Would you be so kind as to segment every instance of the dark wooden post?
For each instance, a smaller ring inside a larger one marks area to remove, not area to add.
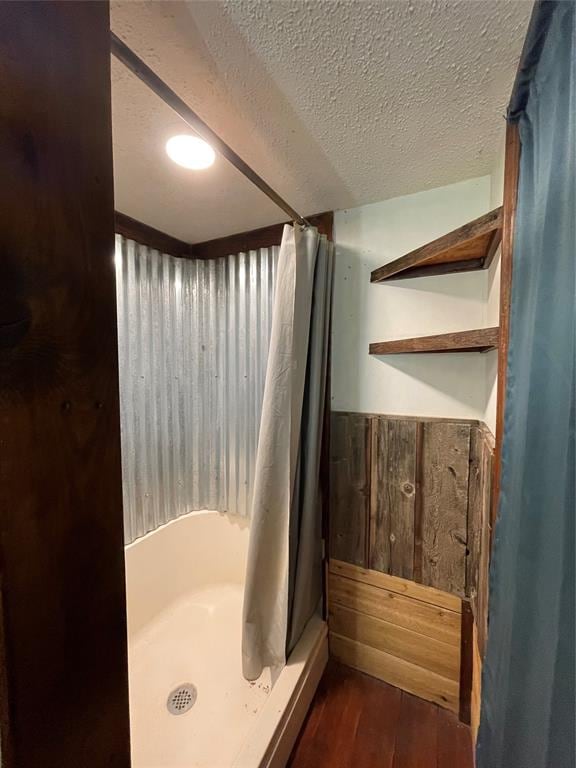
[[[109,8],[105,2],[17,2],[0,4],[0,302],[0,725],[4,768],[126,768],[130,765],[115,293],[113,258],[114,219],[111,128]]]
[[[503,205],[503,232],[501,248],[499,344],[498,353],[498,365],[496,435],[491,517],[493,525],[496,519],[500,488],[502,443],[503,439],[507,364],[509,341],[510,309],[513,261],[513,241],[517,201],[520,155],[520,138],[517,124],[508,124],[506,133]]]

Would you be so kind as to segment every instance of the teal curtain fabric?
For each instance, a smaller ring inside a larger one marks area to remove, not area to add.
[[[532,24],[536,46],[525,58],[521,97],[515,99],[521,140],[519,191],[514,245],[510,340],[499,518],[496,527],[491,574],[489,635],[483,675],[482,710],[477,752],[478,768],[575,768],[575,707],[575,445],[576,149],[575,125],[576,115],[576,29],[574,1],[555,3],[541,3],[536,12],[545,15],[545,25]]]

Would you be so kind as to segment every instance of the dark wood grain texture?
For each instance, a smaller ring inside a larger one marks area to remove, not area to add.
[[[189,257],[191,246],[187,243],[171,236],[161,231],[128,216],[116,210],[115,215],[115,232],[126,238],[147,246],[163,253],[178,257]]]
[[[285,224],[292,224],[292,222],[287,222],[237,234],[191,245],[188,257],[197,258],[217,258],[242,252],[280,245]],[[325,234],[329,240],[333,240],[333,212],[325,212],[307,217],[307,221],[312,225],[318,228],[320,234]]]
[[[327,668],[288,763],[288,768],[473,768],[472,745],[469,728],[459,723],[455,715],[379,681],[331,661]]]
[[[409,579],[413,577],[414,529],[414,506],[416,494],[416,441],[417,423],[412,421],[394,420],[374,417],[371,422],[372,436],[371,466],[370,543],[369,568]]]
[[[479,644],[482,655],[487,632],[490,548],[491,526],[491,503],[492,499],[491,488],[493,464],[494,438],[484,425],[471,427],[468,502],[468,522],[466,584],[466,596],[470,599],[477,627]]]
[[[454,714],[340,664],[330,660],[288,763],[288,768],[472,768],[473,762],[470,729],[460,723]]]
[[[472,736],[470,727],[466,724],[458,721],[454,715],[446,710],[439,708],[437,715],[438,744],[437,749],[437,768],[465,768],[474,764],[473,755]]]
[[[385,355],[415,353],[446,353],[469,352],[483,352],[498,348],[499,332],[498,327],[492,327],[437,335],[371,343],[369,347],[369,353],[373,355]]]
[[[168,234],[120,212],[115,211],[115,231],[127,238],[173,256],[192,259],[213,259],[248,251],[280,245],[284,226],[294,222],[287,222],[194,244],[180,240]],[[307,217],[307,220],[332,242],[333,236],[333,212],[325,212]]]
[[[369,419],[363,415],[342,412],[332,414],[331,427],[330,508],[330,553],[332,557],[362,566],[367,566],[367,541],[369,520],[370,456],[371,443]]]
[[[468,498],[468,481],[470,438],[470,427],[466,425],[425,423],[422,454],[423,468],[421,495],[422,513],[422,583],[462,596],[465,592],[466,550]]]
[[[504,422],[506,387],[507,365],[509,340],[511,289],[513,270],[513,245],[518,191],[521,145],[518,124],[508,123],[506,131],[503,206],[503,232],[500,262],[500,308],[499,319],[501,343],[498,348],[498,376],[497,391],[496,440],[494,463],[492,514],[492,524],[498,511],[498,503],[500,488],[502,445],[504,430]]]
[[[410,278],[446,274],[488,268],[500,241],[502,224],[502,208],[498,208],[427,244],[373,271],[371,275],[371,282],[375,283]]]
[[[117,356],[110,81],[109,5],[101,2],[19,2],[0,4],[0,160],[5,182],[0,187],[1,232],[0,287],[0,580],[2,592],[1,643],[5,659],[2,726],[3,768],[129,768],[130,762],[125,600]]]
[[[459,720],[467,725],[471,724],[472,689],[473,685],[473,668],[474,662],[473,657],[474,649],[473,645],[474,625],[474,618],[471,604],[469,600],[465,599],[462,601],[461,628],[460,702]]]

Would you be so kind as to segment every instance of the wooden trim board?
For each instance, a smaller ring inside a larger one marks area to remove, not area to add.
[[[177,257],[188,257],[191,246],[189,244],[141,222],[123,213],[115,211],[115,232],[120,235],[126,238],[164,253]]]
[[[472,659],[472,679],[471,702],[470,704],[471,712],[470,722],[474,746],[476,743],[480,723],[481,711],[481,694],[482,672],[483,661],[479,646],[477,629],[474,623],[473,628]]]
[[[189,254],[189,258],[217,258],[229,255],[272,246],[280,244],[285,224],[292,224],[292,222],[286,222],[243,233],[239,233],[229,236],[191,245]],[[319,234],[325,234],[330,242],[333,238],[333,212],[329,211],[305,217],[311,225],[318,228]]]
[[[521,146],[518,124],[509,124],[506,129],[503,205],[503,231],[500,262],[500,307],[499,311],[500,341],[498,353],[497,411],[496,418],[496,439],[493,476],[491,521],[493,526],[497,515],[500,487],[502,445],[504,430],[504,421],[510,318],[511,292],[513,269],[513,245],[519,181]]]
[[[255,230],[240,233],[195,244],[185,242],[116,210],[115,215],[115,232],[134,241],[173,256],[191,259],[215,259],[234,254],[280,245],[285,223],[277,224]],[[307,221],[331,241],[333,240],[333,212],[329,211],[307,217]]]

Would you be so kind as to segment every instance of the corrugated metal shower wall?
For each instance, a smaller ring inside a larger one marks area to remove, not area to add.
[[[122,453],[125,530],[126,543],[191,510],[210,509],[246,516],[249,510],[271,325],[273,296],[279,246],[213,260],[176,259],[117,235],[116,254]]]

